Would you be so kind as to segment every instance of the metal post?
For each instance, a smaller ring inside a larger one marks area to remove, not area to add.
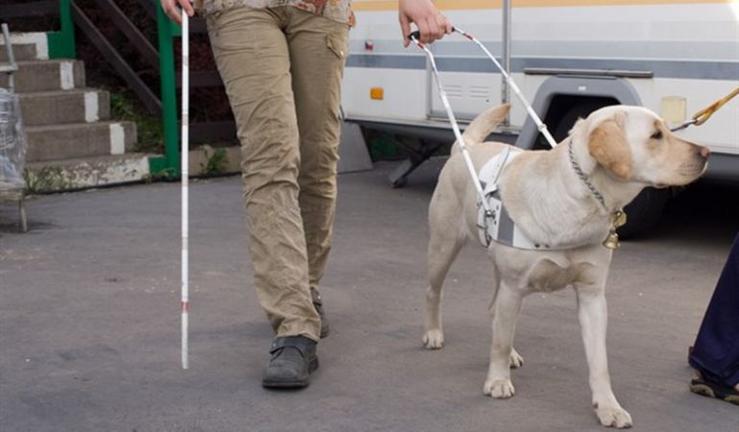
[[[1,25],[5,46],[6,53],[9,66],[3,67],[2,72],[6,72],[8,75],[8,88],[11,93],[15,93],[15,74],[18,70],[18,68],[14,55],[13,45],[10,38],[10,34],[9,27],[7,23],[2,23]]]
[[[503,67],[510,76],[511,70],[511,0],[502,0],[502,59]],[[505,76],[501,76],[501,103],[508,103],[510,100],[510,94],[508,82]],[[510,126],[510,115],[509,113],[503,123],[503,126]]]

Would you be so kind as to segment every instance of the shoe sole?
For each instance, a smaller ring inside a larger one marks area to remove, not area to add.
[[[691,383],[690,388],[691,392],[704,396],[721,400],[737,405],[739,405],[739,396],[733,395],[727,395],[724,397],[717,396],[714,390],[709,386],[705,384],[699,383]]]
[[[319,365],[317,356],[310,362],[309,367],[309,376],[305,380],[289,381],[269,381],[263,380],[261,385],[265,388],[286,389],[291,389],[302,388],[307,387],[310,383],[310,375],[317,369]]]

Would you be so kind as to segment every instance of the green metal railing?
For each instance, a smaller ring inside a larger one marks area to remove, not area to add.
[[[180,172],[179,130],[178,125],[177,111],[176,78],[174,52],[174,38],[181,36],[181,27],[170,20],[166,15],[157,1],[157,20],[160,73],[160,91],[162,106],[162,119],[165,155],[161,156],[156,156],[149,159],[150,171],[153,175],[179,176]]]
[[[114,69],[131,85],[149,111],[155,115],[160,113],[162,117],[164,148],[164,155],[150,156],[149,161],[150,173],[155,176],[176,178],[180,173],[179,124],[177,98],[177,82],[174,46],[176,38],[181,37],[181,28],[167,17],[157,0],[139,0],[142,5],[151,11],[156,10],[156,18],[158,37],[158,53],[148,47],[145,54],[155,62],[158,54],[160,90],[159,100],[148,89],[136,74],[108,41],[103,41],[104,35],[95,28],[93,24],[80,8],[71,0],[58,0],[58,9],[56,9],[53,1],[37,1],[38,8],[42,8],[44,13],[54,14],[58,11],[61,25],[58,31],[47,32],[47,38],[50,58],[76,58],[75,39],[75,23],[93,42],[109,62],[113,62]],[[144,37],[141,33],[135,37]],[[118,23],[123,20],[119,16]],[[213,83],[201,84],[207,86]]]
[[[158,48],[160,75],[160,92],[164,147],[164,154],[150,157],[149,162],[150,173],[155,176],[172,177],[180,176],[180,158],[177,101],[177,85],[175,67],[174,48],[175,38],[181,36],[181,27],[170,20],[163,11],[157,0],[146,0],[155,4],[158,35]],[[80,10],[72,0],[59,0],[59,14],[61,26],[60,31],[47,32],[47,38],[50,58],[76,58],[75,41],[75,21],[85,20],[81,15]]]
[[[62,58],[75,58],[76,54],[75,43],[75,34],[71,8],[71,0],[2,0],[0,8],[0,20],[8,20],[20,18],[25,18],[58,16],[60,21],[60,29],[56,31],[45,32],[46,35],[49,57],[53,59]]]
[[[76,58],[75,37],[74,24],[72,19],[71,8],[71,0],[59,0],[59,15],[61,27],[59,31],[47,32],[47,37],[49,57],[53,59],[60,58]]]

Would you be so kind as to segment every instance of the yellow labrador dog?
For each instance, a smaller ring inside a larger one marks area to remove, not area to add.
[[[696,180],[706,169],[709,149],[684,140],[671,133],[662,119],[648,109],[634,106],[610,106],[596,111],[577,122],[566,139],[551,151],[522,151],[501,171],[498,184],[501,199],[517,229],[538,245],[548,245],[548,250],[528,250],[493,242],[486,248],[494,269],[493,293],[491,307],[493,333],[489,369],[482,391],[494,398],[509,398],[515,394],[508,368],[521,366],[523,360],[512,346],[516,322],[524,296],[536,292],[548,292],[572,286],[577,294],[578,313],[588,364],[593,407],[601,425],[622,428],[632,426],[632,419],[613,394],[608,370],[605,339],[607,319],[605,286],[613,251],[601,245],[613,227],[613,214],[628,204],[646,186],[662,187],[684,185]],[[478,197],[460,151],[455,149],[441,172],[429,209],[430,239],[428,251],[428,287],[426,298],[424,346],[429,349],[440,349],[444,342],[440,312],[442,283],[451,264],[468,238],[479,241]],[[477,171],[505,149],[506,144],[483,141],[507,115],[509,105],[492,108],[478,116],[465,131],[464,138]]]

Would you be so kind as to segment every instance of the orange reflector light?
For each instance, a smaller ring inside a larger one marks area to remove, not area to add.
[[[370,98],[373,100],[383,100],[384,98],[384,89],[381,87],[372,87],[370,90]]]

